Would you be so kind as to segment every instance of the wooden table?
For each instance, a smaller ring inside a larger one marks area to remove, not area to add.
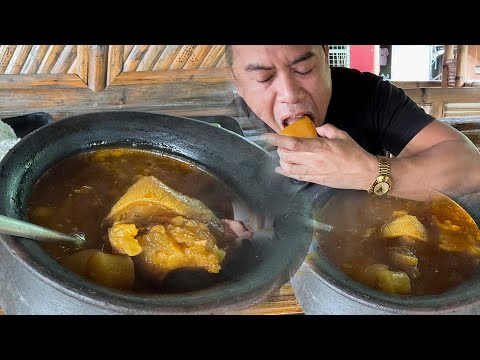
[[[297,314],[303,314],[303,310],[296,300],[293,290],[289,283],[288,283],[268,297],[266,300],[246,309],[234,313],[231,315],[274,315]],[[4,315],[4,313],[0,307],[0,315]]]

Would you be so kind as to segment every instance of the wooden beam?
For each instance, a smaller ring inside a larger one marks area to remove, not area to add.
[[[458,45],[457,50],[457,62],[456,69],[455,86],[457,87],[463,87],[467,79],[467,74],[468,52],[468,45]]]
[[[110,45],[108,51],[108,57],[107,80],[107,86],[109,86],[118,75],[122,72],[123,68],[124,46],[122,45]]]
[[[429,88],[409,89],[405,89],[405,93],[415,102],[420,105],[424,105],[431,104],[435,102],[454,103],[475,103],[479,102],[480,96],[480,88]]]
[[[88,79],[88,46],[86,45],[77,45],[77,67],[76,72],[82,81],[87,85]]]
[[[88,76],[87,83],[89,88],[93,91],[99,91],[105,89],[106,85],[107,76],[108,52],[108,45],[88,45]]]
[[[415,88],[436,87],[441,87],[442,85],[441,81],[439,80],[432,80],[428,81],[391,81],[391,83],[400,88],[406,89],[409,88]]]
[[[121,73],[113,82],[111,86],[122,86],[140,84],[156,84],[179,83],[190,83],[194,82],[211,83],[230,83],[227,73],[227,70],[223,68],[213,68],[209,69],[174,70],[153,71]],[[231,84],[232,90],[233,88],[233,84]]]
[[[218,68],[207,70],[188,70],[189,76],[181,77],[176,83],[174,75],[163,74],[167,81],[163,82],[139,82],[133,83],[121,80],[122,74],[107,88],[98,92],[92,92],[78,76],[73,74],[31,75],[3,75],[0,79],[0,118],[42,111],[54,114],[59,113],[67,116],[81,113],[114,110],[132,110],[181,114],[198,114],[207,115],[232,113],[228,106],[234,98],[231,82],[214,82],[205,72],[219,72]],[[113,86],[119,78],[119,83]],[[156,81],[161,74],[157,74]],[[196,77],[195,72],[200,73]]]

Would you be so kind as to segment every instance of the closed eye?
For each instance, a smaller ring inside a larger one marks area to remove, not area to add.
[[[310,73],[313,69],[312,67],[310,70],[306,71],[296,71],[294,72],[302,75]]]
[[[268,78],[261,80],[257,80],[258,83],[265,83],[272,79],[273,77],[273,75],[269,76]]]

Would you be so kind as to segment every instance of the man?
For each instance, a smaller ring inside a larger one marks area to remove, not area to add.
[[[327,45],[231,45],[226,47],[226,57],[232,79],[240,95],[250,110],[275,132],[264,136],[265,141],[278,147],[280,162],[277,172],[291,178],[336,188],[365,190],[378,195],[388,194],[408,198],[419,198],[429,188],[454,196],[480,191],[480,154],[474,145],[461,133],[427,114],[405,95],[404,91],[375,75],[344,68],[329,68]],[[309,116],[315,123],[319,137],[315,139],[297,138],[275,134],[305,115]],[[391,153],[395,158],[382,157],[385,152]]]

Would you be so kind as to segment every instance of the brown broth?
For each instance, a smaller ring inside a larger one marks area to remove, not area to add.
[[[116,201],[142,176],[154,176],[170,187],[186,195],[200,200],[212,210],[218,218],[233,219],[232,202],[236,196],[216,178],[202,170],[184,161],[148,151],[128,149],[107,149],[83,153],[63,160],[54,165],[42,176],[33,188],[29,201],[28,214],[31,222],[65,233],[80,232],[85,233],[87,241],[85,248],[101,249],[107,252],[111,251],[106,231],[102,226],[102,222]],[[57,260],[74,249],[68,245],[46,244],[43,247]],[[142,280],[136,278],[135,289],[139,291],[159,291],[150,285],[146,285]],[[207,274],[209,284],[219,275]],[[184,291],[193,290],[187,286]]]
[[[434,222],[431,204],[392,197],[375,197],[360,191],[346,191],[337,194],[329,200],[323,209],[319,209],[315,212],[318,220],[335,226],[338,237],[322,233],[316,233],[320,247],[331,261],[349,277],[368,286],[365,280],[365,269],[369,266],[375,264],[387,264],[390,270],[398,271],[389,259],[388,252],[389,246],[399,245],[395,239],[384,239],[379,230],[383,224],[394,218],[393,211],[406,210],[410,215],[414,215],[427,228],[428,242],[416,241],[410,246],[418,258],[418,269],[421,275],[414,280],[410,275],[411,291],[410,295],[425,295],[441,293],[458,285],[472,276],[478,265],[479,258],[464,251],[460,252],[448,252],[438,248],[439,229]],[[437,208],[436,216],[446,219],[454,217],[450,212],[452,207]],[[456,223],[467,228],[472,224]],[[367,235],[368,228],[375,228],[371,234]],[[459,236],[458,241],[462,246],[463,237]]]

